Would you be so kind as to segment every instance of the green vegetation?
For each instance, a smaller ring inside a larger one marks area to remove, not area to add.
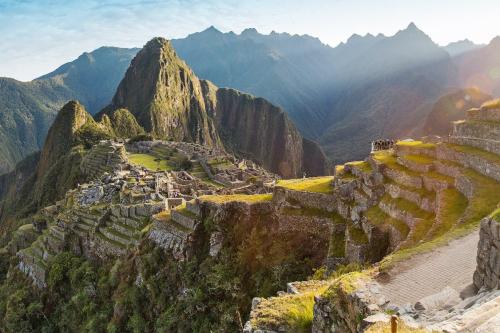
[[[272,200],[272,194],[256,194],[252,195],[240,194],[235,194],[233,195],[211,195],[201,196],[200,199],[202,200],[220,204],[231,202],[242,202],[252,204],[250,203],[255,203],[264,202]]]
[[[495,221],[500,223],[500,208],[496,209],[491,215],[492,219],[495,220]]]
[[[359,168],[362,172],[367,173],[372,172],[372,168],[370,164],[368,162],[364,161],[356,161],[352,162],[349,162],[345,164],[356,168]]]
[[[332,232],[329,244],[329,257],[340,258],[344,257],[345,255],[345,233],[343,232]]]
[[[372,224],[381,226],[382,225],[390,225],[394,227],[399,233],[403,239],[406,238],[410,230],[406,223],[397,219],[392,218],[384,212],[377,206],[371,206],[364,214]]]
[[[154,156],[150,154],[128,154],[128,158],[131,163],[144,167],[152,171],[168,171],[172,170],[172,166],[168,165],[167,161]]]
[[[425,143],[421,141],[400,141],[396,142],[396,145],[404,147],[421,148],[430,149],[434,149],[436,148],[436,144],[432,143]]]
[[[400,172],[403,172],[411,176],[418,177],[421,175],[419,173],[409,169],[406,167],[398,163],[397,160],[396,156],[392,152],[388,151],[379,151],[372,153],[372,155],[373,159],[385,165],[389,168]]]
[[[256,317],[252,319],[252,324],[256,327],[264,327],[275,328],[285,324],[292,332],[303,333],[310,332],[312,323],[313,316],[314,296],[321,294],[327,287],[321,287],[313,292],[309,292],[293,295],[289,295],[278,297],[273,297],[269,299],[265,299],[258,307],[255,312]]]
[[[482,150],[481,149],[470,146],[462,145],[451,144],[447,143],[446,147],[450,148],[456,151],[479,157],[493,163],[500,164],[500,156],[490,152]]]
[[[361,228],[353,227],[348,227],[350,238],[354,243],[359,245],[368,244],[368,238],[365,233]]]
[[[432,164],[434,160],[434,159],[424,155],[405,155],[400,157],[411,162],[417,163],[420,164]]]
[[[333,188],[332,184],[333,178],[332,176],[328,176],[324,177],[318,177],[298,179],[280,180],[277,182],[277,186],[280,186],[290,190],[310,192],[323,193],[328,194],[333,192]]]
[[[431,239],[442,235],[452,228],[455,225],[459,222],[467,207],[468,201],[466,197],[455,189],[447,189],[441,192],[441,201],[442,199],[441,207],[436,218],[439,222],[439,223],[433,231],[433,232],[427,236]]]

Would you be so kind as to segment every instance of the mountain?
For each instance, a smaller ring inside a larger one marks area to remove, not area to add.
[[[283,108],[287,112],[298,127],[306,136],[314,138],[323,126],[322,120],[328,111],[323,90],[326,90],[325,83],[329,80],[332,48],[321,43],[318,39],[306,35],[302,36],[273,32],[268,35],[259,34],[255,29],[247,29],[238,35],[232,32],[223,33],[211,27],[204,31],[192,34],[182,39],[178,39],[171,41],[178,54],[194,71],[201,78],[209,80],[222,87],[230,87],[262,97]]]
[[[110,98],[114,93],[118,83],[122,79],[125,72],[129,65],[131,60],[140,49],[138,48],[131,48],[101,47],[89,53],[85,52],[74,61],[65,64],[61,66],[54,71],[40,77],[36,80],[51,80],[57,82],[74,93],[73,99],[77,99],[83,103],[91,114],[95,114],[110,102]]]
[[[57,112],[68,100],[77,99],[93,113],[97,112],[109,102],[132,58],[136,53],[138,49],[127,49],[111,47],[102,47],[90,53],[85,53],[74,61],[61,66],[53,72],[30,82],[22,82],[7,78],[0,78],[0,137],[2,144],[0,148],[0,174],[12,170],[16,163],[26,156],[41,149],[48,130]]]
[[[496,96],[500,95],[500,37],[496,37],[485,47],[465,53],[454,58],[454,62],[458,69],[458,71],[460,86],[465,87],[475,87],[488,94]]]
[[[479,48],[484,47],[484,45],[479,45],[467,39],[466,39],[459,41],[450,43],[447,45],[443,47],[449,54],[452,57],[454,57],[467,52],[478,49]]]
[[[339,72],[344,83],[332,93],[332,104],[329,115],[324,122],[330,126],[322,133],[319,141],[326,153],[336,162],[341,162],[347,159],[360,159],[370,151],[370,142],[379,138],[399,138],[411,133],[414,129],[430,112],[432,103],[451,85],[455,82],[455,71],[450,56],[412,23],[407,28],[390,37],[381,38],[377,41],[372,40],[371,45],[348,65],[344,65],[345,72]]]
[[[286,177],[298,176],[305,172],[312,175],[328,174],[326,158],[316,144],[311,142],[304,144],[303,139],[284,111],[262,98],[258,98],[232,89],[219,89],[210,82],[198,79],[191,69],[176,54],[170,42],[162,38],[155,38],[146,44],[133,60],[123,79],[120,83],[110,105],[103,109],[97,116],[99,120],[105,115],[113,116],[115,110],[126,109],[136,118],[139,125],[157,138],[198,143],[212,147],[225,147],[237,155],[256,161],[267,169]]]
[[[427,117],[423,126],[423,135],[432,135],[447,136],[452,132],[453,128],[452,122],[466,118],[466,110],[480,107],[485,102],[491,99],[491,96],[483,93],[479,90],[475,88],[471,88],[467,89],[462,89],[445,95],[439,98],[434,104],[431,111]]]

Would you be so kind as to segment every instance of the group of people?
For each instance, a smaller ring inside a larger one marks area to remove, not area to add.
[[[387,150],[393,148],[393,147],[395,144],[395,140],[389,139],[379,139],[377,140],[372,142],[372,146],[371,148],[372,152],[374,151]]]

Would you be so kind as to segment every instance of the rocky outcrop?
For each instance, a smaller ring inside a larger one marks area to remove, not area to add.
[[[473,280],[474,280],[474,285],[479,289],[483,288],[490,289],[500,289],[500,216],[484,218],[481,223],[480,234],[480,238],[478,246],[477,259],[477,265]]]

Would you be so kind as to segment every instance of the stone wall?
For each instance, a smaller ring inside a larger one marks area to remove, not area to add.
[[[500,289],[500,227],[499,216],[485,218],[481,221],[480,236],[480,240],[478,245],[477,260],[477,267],[473,277],[474,285],[479,289],[483,288],[492,289]]]

